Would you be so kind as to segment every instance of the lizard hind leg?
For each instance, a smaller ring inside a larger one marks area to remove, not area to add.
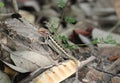
[[[78,71],[79,73],[78,69],[79,71],[78,65],[78,61],[75,61],[76,65],[76,73],[75,71],[76,76],[75,74],[75,79],[73,83],[81,83],[78,78]]]

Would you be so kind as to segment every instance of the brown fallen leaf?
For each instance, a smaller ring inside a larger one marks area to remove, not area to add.
[[[76,65],[74,61],[72,60],[68,60],[66,61],[65,61],[60,64],[56,66],[54,66],[51,68],[47,70],[32,80],[31,83],[59,83],[67,78],[76,72]],[[82,68],[89,63],[94,60],[96,59],[94,58],[96,57],[92,56],[90,57],[84,61],[80,62],[78,60],[78,68],[81,69]],[[77,83],[79,83],[78,80]]]
[[[120,54],[116,55],[108,57],[109,62],[110,61],[114,61],[118,59],[119,57],[120,59]]]
[[[67,61],[66,61],[57,66],[55,66],[44,72],[38,76],[34,79],[33,79],[31,83],[58,83],[62,81],[70,76],[74,73],[76,72],[76,65],[74,61],[70,60],[69,60]]]
[[[103,74],[103,73],[96,70],[92,68],[88,71],[88,72],[86,76],[87,78],[88,79],[92,81],[102,80]]]

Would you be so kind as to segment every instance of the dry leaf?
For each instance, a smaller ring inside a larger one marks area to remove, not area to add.
[[[110,61],[114,61],[118,59],[119,57],[120,59],[120,55],[118,54],[119,55],[115,55],[108,57],[109,62]]]
[[[30,72],[26,70],[19,67],[13,65],[4,61],[1,61],[9,67],[16,71],[21,72],[19,73],[23,73]]]
[[[30,83],[58,83],[62,81],[70,76],[74,73],[75,73],[76,69],[76,63],[75,65],[74,61],[70,60],[66,60],[68,61],[63,62],[59,65],[58,66],[54,66],[51,68],[47,70],[32,80]]]
[[[23,18],[29,22],[34,24],[35,20],[35,16],[32,14],[26,11],[22,10],[19,11],[19,12],[22,16]]]
[[[37,53],[36,52],[28,51],[18,51],[11,53],[11,56],[10,56],[13,61],[14,62],[16,66],[20,67],[29,71],[33,71],[37,69],[38,68],[48,66],[52,64],[53,63],[49,60],[51,59],[47,59],[49,58],[45,56]]]

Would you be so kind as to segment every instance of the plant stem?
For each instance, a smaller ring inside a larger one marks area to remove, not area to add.
[[[65,12],[65,10],[69,2],[69,0],[66,1],[68,2],[66,2],[64,7],[62,11],[61,18],[57,27],[57,31],[58,31],[62,20],[63,20]]]
[[[83,46],[92,45],[94,44],[74,44],[77,46]]]

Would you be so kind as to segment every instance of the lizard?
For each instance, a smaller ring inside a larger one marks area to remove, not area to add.
[[[54,39],[50,33],[45,29],[41,28],[41,30],[40,28],[38,32],[41,33],[43,33],[46,37],[48,40],[47,39],[49,45],[49,41],[62,53],[70,59],[74,61],[76,65],[76,73],[75,82],[73,83],[77,83],[79,81],[78,78],[78,63],[79,63],[77,59],[71,55],[66,52]]]

